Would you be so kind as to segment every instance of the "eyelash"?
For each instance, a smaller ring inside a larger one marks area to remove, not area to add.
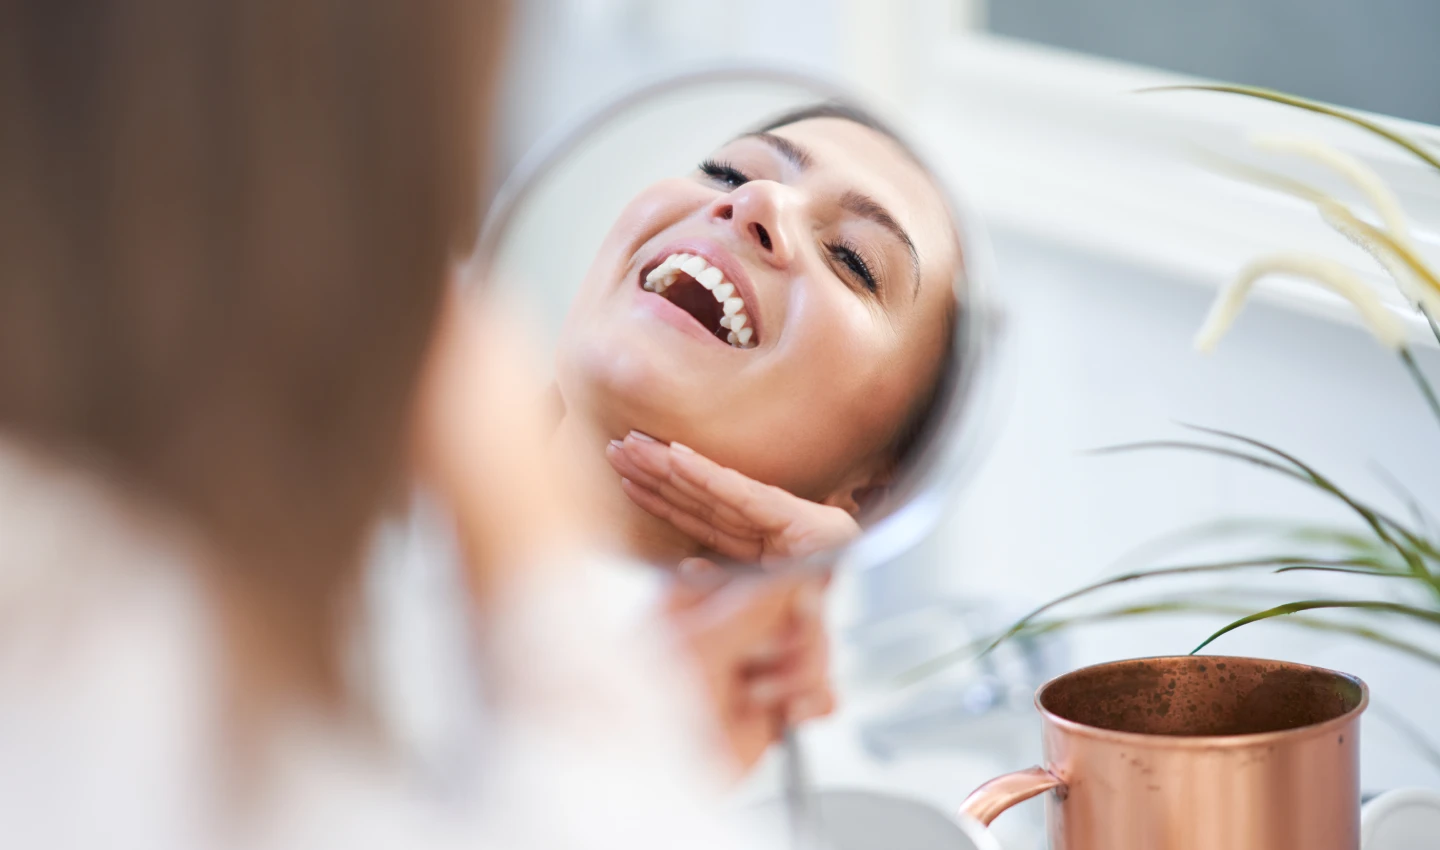
[[[708,177],[733,189],[751,181],[749,177],[741,171],[726,161],[710,159],[706,159],[699,166],[702,173]]]
[[[830,250],[832,257],[852,272],[863,284],[871,294],[877,293],[879,288],[876,277],[871,268],[858,248],[848,242],[842,240],[826,244],[826,248]]]
[[[859,280],[869,293],[874,294],[878,292],[878,281],[871,267],[857,247],[842,239],[825,245],[834,260],[842,265]],[[733,189],[750,182],[750,177],[726,161],[711,159],[706,159],[700,163],[699,169],[707,177]]]

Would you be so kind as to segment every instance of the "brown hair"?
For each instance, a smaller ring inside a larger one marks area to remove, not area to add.
[[[430,338],[451,257],[464,254],[475,231],[489,89],[503,21],[502,3],[443,0],[9,0],[0,7],[0,429],[45,453],[84,461],[199,529],[210,544],[222,588],[262,614],[251,630],[269,634],[312,682],[338,685],[337,599],[352,578],[383,499],[399,485],[412,391]]]

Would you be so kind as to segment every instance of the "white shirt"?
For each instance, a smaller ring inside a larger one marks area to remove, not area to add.
[[[428,742],[453,768],[439,777],[404,755],[408,747],[382,748],[304,713],[270,731],[266,743],[277,754],[255,807],[239,820],[227,816],[219,741],[223,660],[215,616],[176,536],[146,528],[127,516],[117,495],[81,474],[45,468],[0,441],[0,847],[183,850],[202,848],[476,848],[480,850],[702,850],[757,846],[752,835],[739,844],[719,809],[722,793],[712,734],[687,674],[657,623],[635,616],[637,594],[620,569],[598,561],[567,570],[564,584],[516,584],[485,629],[485,699],[463,700],[447,738]]]

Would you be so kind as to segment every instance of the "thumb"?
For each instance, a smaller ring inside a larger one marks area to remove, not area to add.
[[[729,656],[748,656],[761,648],[780,642],[793,624],[798,598],[805,582],[795,577],[764,577],[731,580],[693,605],[685,615],[698,634],[702,635],[712,651]]]

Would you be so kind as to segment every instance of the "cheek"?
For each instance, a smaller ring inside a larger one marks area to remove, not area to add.
[[[600,250],[600,255],[623,255],[627,260],[638,249],[670,227],[692,215],[716,194],[688,179],[674,178],[655,183],[641,191],[617,214]]]
[[[714,194],[688,180],[677,178],[664,180],[647,187],[628,202],[613,219],[609,229],[589,265],[567,312],[566,335],[585,332],[585,320],[604,313],[610,295],[631,282],[630,278],[645,257],[639,256],[646,245],[657,240],[672,226],[690,216]],[[558,233],[556,238],[563,241],[567,235]]]
[[[886,317],[831,281],[838,291],[828,292],[801,285],[792,296],[785,341],[762,387],[751,388],[749,425],[763,432],[787,434],[787,440],[755,442],[751,445],[774,445],[777,455],[753,459],[768,466],[771,481],[808,497],[822,498],[854,468],[868,460],[887,443],[908,407],[907,387],[912,383],[896,373],[901,342]]]
[[[818,295],[804,294],[807,303],[796,305],[796,320],[791,328],[790,351],[786,352],[795,371],[817,382],[817,388],[833,395],[838,399],[867,399],[867,406],[873,406],[893,383],[893,365],[900,343],[894,330],[883,314],[866,304],[852,293],[840,291]]]

